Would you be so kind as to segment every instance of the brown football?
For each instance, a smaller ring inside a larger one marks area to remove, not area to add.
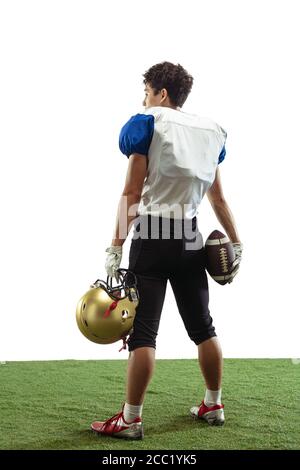
[[[235,258],[233,247],[231,242],[228,237],[218,230],[214,230],[209,236],[206,241],[205,246],[205,250],[206,268],[211,277],[218,283],[224,286],[228,281],[232,263]]]

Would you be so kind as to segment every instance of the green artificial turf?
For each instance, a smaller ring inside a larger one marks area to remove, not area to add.
[[[124,389],[127,360],[81,361],[8,362],[0,367],[0,449],[127,449],[163,450],[204,449],[300,449],[299,395],[300,375],[300,365],[295,365],[289,359],[224,359],[223,397],[226,421],[224,427],[212,427],[201,421],[193,420],[189,414],[190,406],[199,404],[202,399],[204,390],[203,380],[199,372],[197,360],[157,360],[155,373],[147,392],[143,413],[145,438],[141,441],[129,441],[96,435],[89,430],[90,423],[96,419],[107,419],[120,410],[124,399]]]

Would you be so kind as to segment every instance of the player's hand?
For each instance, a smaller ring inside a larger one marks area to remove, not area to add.
[[[236,275],[239,269],[240,264],[242,257],[243,246],[242,243],[232,243],[235,255],[235,259],[232,264],[231,269],[230,277],[228,281],[228,283],[231,283]]]
[[[120,265],[122,257],[122,246],[110,246],[105,250],[107,254],[105,265],[105,268],[108,276],[113,277],[115,278],[118,283],[119,280],[119,276],[117,272],[116,272]]]

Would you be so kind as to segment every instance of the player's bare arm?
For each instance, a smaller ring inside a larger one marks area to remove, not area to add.
[[[146,156],[135,153],[129,157],[128,166],[124,187],[118,206],[115,228],[111,245],[114,246],[121,246],[123,245],[130,230],[133,220],[137,217],[137,213],[136,213],[141,197],[143,186],[147,171],[147,158]]]
[[[223,227],[226,232],[232,243],[241,243],[236,226],[233,215],[227,203],[224,195],[222,186],[221,182],[220,173],[219,167],[217,167],[215,180],[210,188],[206,193],[210,203],[215,213],[217,218]]]

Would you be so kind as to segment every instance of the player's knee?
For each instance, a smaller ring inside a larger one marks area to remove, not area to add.
[[[151,348],[156,349],[156,342],[155,340],[149,341],[150,340],[139,342],[140,341],[136,341],[132,340],[134,341],[128,341],[128,348],[129,352],[131,352],[139,348],[143,347],[147,347]]]
[[[190,338],[197,346],[203,342],[213,337],[217,336],[214,328],[210,328],[205,331],[200,332],[199,331],[197,335],[193,334],[191,335],[190,333]]]

